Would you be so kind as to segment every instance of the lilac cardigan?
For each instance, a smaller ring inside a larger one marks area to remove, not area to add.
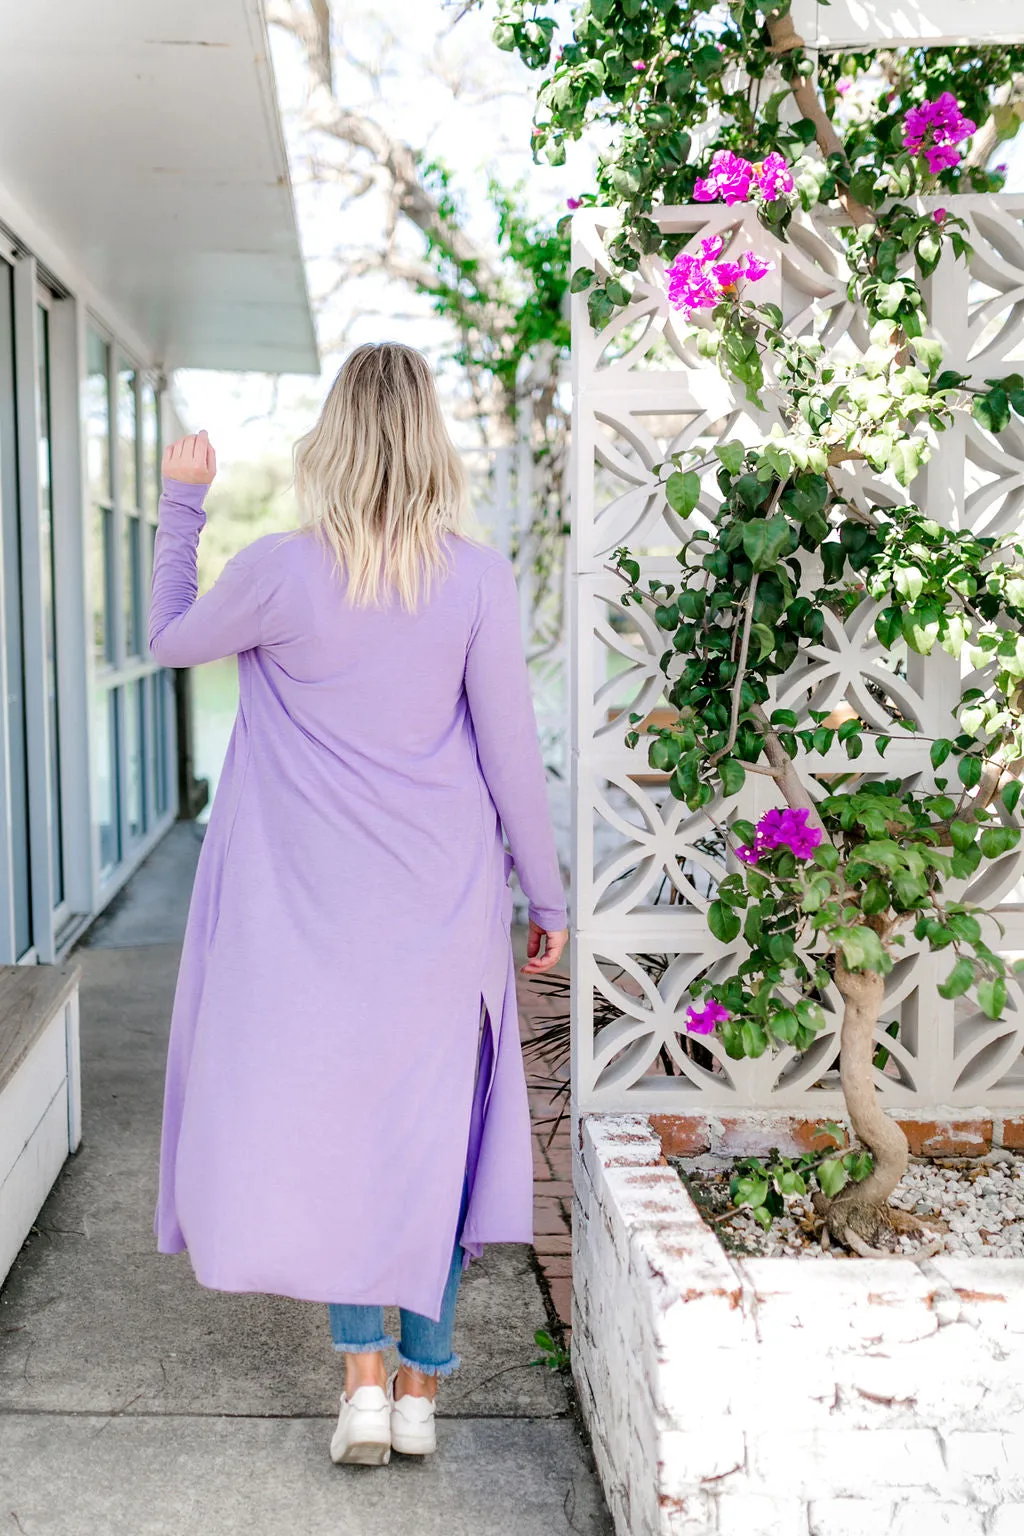
[[[197,600],[196,560],[205,488],[164,481],[154,567],[149,646],[158,663],[181,668],[237,653],[240,705],[199,862],[174,1004],[166,1074],[156,1231],[161,1252],[188,1250],[199,1282],[221,1290],[277,1293],[315,1301],[397,1304],[437,1319],[455,1234],[464,1170],[471,1181],[463,1244],[474,1254],[485,1243],[532,1239],[532,1160],[510,941],[512,860],[540,927],[562,929],[566,915],[524,658],[513,574],[504,557],[463,538],[448,538],[451,572],[414,616],[396,606],[353,608],[322,546],[309,531],[262,537],[232,559],[211,591]]]

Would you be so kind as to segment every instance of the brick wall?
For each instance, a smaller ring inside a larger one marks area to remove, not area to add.
[[[720,1247],[662,1154],[662,1143],[646,1116],[586,1117],[575,1140],[573,1368],[617,1536],[1024,1536],[1024,1262],[959,1258],[868,1260],[731,1259]]]

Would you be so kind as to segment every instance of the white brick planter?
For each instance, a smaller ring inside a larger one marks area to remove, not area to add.
[[[661,1143],[644,1115],[586,1117],[575,1156],[573,1369],[600,1473],[619,1536],[1024,1536],[1024,1262],[958,1258],[870,1260],[732,1259],[706,1226],[674,1170],[661,1160]]]

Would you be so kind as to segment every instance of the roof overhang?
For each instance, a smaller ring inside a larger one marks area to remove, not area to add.
[[[0,178],[17,201],[55,240],[87,282],[122,315],[162,366],[318,374],[319,364],[261,0],[49,0],[46,5],[0,0]]]

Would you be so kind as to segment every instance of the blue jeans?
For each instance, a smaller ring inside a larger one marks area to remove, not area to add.
[[[416,1312],[400,1309],[399,1359],[402,1363],[426,1375],[446,1376],[460,1365],[460,1357],[453,1352],[453,1334],[457,1294],[464,1263],[463,1249],[457,1239],[442,1300],[440,1319],[436,1322]],[[334,1350],[346,1353],[365,1353],[385,1350],[396,1341],[384,1332],[383,1306],[374,1305],[354,1305],[330,1303],[328,1309]],[[461,1236],[468,1191],[464,1184],[457,1230]]]

